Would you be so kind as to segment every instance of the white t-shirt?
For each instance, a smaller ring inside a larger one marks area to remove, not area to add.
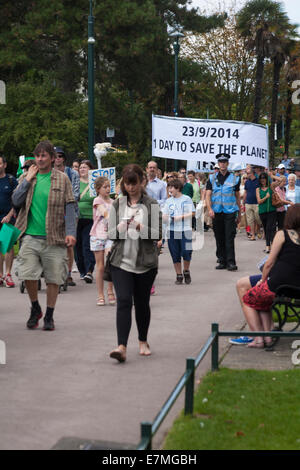
[[[190,230],[192,229],[192,218],[186,218],[179,221],[175,221],[171,218],[173,217],[190,213],[194,211],[194,205],[192,199],[186,195],[182,195],[178,198],[174,197],[169,197],[166,201],[162,211],[164,215],[169,215],[170,217],[168,227],[169,230],[179,232]]]
[[[292,190],[287,187],[286,190],[286,200],[288,200],[294,203],[295,203],[296,197],[296,189]],[[290,205],[286,206],[286,207],[290,207],[288,206]]]
[[[138,257],[139,242],[140,234],[134,229],[128,227],[127,237],[124,243],[124,249],[122,261],[120,265],[120,268],[126,271],[139,274],[146,272],[149,270],[142,267],[136,267],[137,255]],[[141,224],[143,220],[143,209],[140,204],[136,206],[126,206],[124,217],[128,217],[129,218],[134,217],[134,221]]]

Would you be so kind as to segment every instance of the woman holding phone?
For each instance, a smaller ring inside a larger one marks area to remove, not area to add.
[[[115,200],[109,217],[108,230],[109,239],[115,240],[111,249],[110,264],[110,271],[117,298],[117,327],[118,347],[110,352],[110,357],[122,362],[126,360],[127,343],[131,327],[132,306],[134,302],[139,344],[139,354],[143,356],[151,356],[151,351],[147,339],[150,322],[150,292],[157,273],[158,263],[158,252],[157,243],[161,238],[162,234],[161,223],[161,215],[158,203],[146,194],[143,182],[143,169],[135,164],[130,164],[123,169],[121,187],[123,197]]]

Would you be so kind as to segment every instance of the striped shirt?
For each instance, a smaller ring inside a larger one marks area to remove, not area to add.
[[[71,184],[69,178],[63,173],[52,168],[51,177],[51,184],[48,199],[48,206],[46,216],[46,239],[48,245],[64,245],[65,243],[66,232],[65,227],[65,212],[66,204],[75,202]],[[18,186],[14,192],[13,197],[13,202],[19,198],[20,198],[22,193],[26,192],[26,199],[19,212],[15,226],[21,231],[21,236],[24,234],[27,228],[28,216],[30,209],[35,185],[38,179],[34,178],[29,184],[27,181],[23,175],[22,175]]]

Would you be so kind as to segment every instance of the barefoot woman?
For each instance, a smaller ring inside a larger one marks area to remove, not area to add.
[[[151,353],[147,339],[150,320],[150,291],[157,273],[158,259],[157,241],[162,238],[161,225],[161,214],[157,202],[146,194],[143,185],[143,170],[138,165],[130,164],[123,169],[121,188],[123,196],[114,201],[110,214],[108,232],[109,238],[115,241],[111,250],[110,270],[117,297],[117,325],[118,347],[110,353],[110,357],[114,358],[121,362],[126,360],[127,343],[131,327],[131,316],[133,301],[135,308],[135,314],[139,338],[139,354],[148,357]]]

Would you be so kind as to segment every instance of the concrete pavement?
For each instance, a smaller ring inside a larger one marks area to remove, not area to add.
[[[211,231],[205,234],[205,243],[202,250],[194,252],[191,267],[192,285],[174,286],[175,276],[167,246],[161,256],[159,272],[156,282],[156,295],[151,298],[152,317],[149,335],[149,341],[153,353],[151,357],[140,357],[138,353],[137,333],[134,319],[128,347],[128,360],[122,365],[109,358],[109,353],[116,345],[115,306],[96,307],[96,284],[87,285],[74,274],[77,287],[70,287],[59,295],[55,314],[56,328],[55,332],[45,332],[40,328],[33,331],[26,330],[26,321],[29,315],[29,302],[27,294],[21,294],[18,287],[14,289],[0,288],[0,339],[6,343],[7,353],[7,364],[0,367],[0,449],[30,449],[79,448],[79,444],[88,440],[107,441],[131,447],[140,441],[140,422],[153,420],[184,371],[186,357],[196,356],[210,334],[211,323],[217,322],[222,330],[240,330],[244,324],[243,318],[235,290],[235,282],[239,277],[257,272],[257,263],[263,256],[264,241],[249,242],[244,233],[237,234],[236,245],[238,272],[216,271],[215,242]],[[174,418],[182,408],[183,393],[154,439],[154,446],[158,448]],[[260,353],[260,364],[267,360],[267,352],[234,348],[230,354],[245,354],[246,358]],[[198,378],[210,368],[209,354],[197,371]],[[228,350],[228,339],[221,339],[220,356]],[[43,310],[45,305],[45,286],[43,281],[40,300]],[[223,365],[230,366],[226,361],[227,354]]]

